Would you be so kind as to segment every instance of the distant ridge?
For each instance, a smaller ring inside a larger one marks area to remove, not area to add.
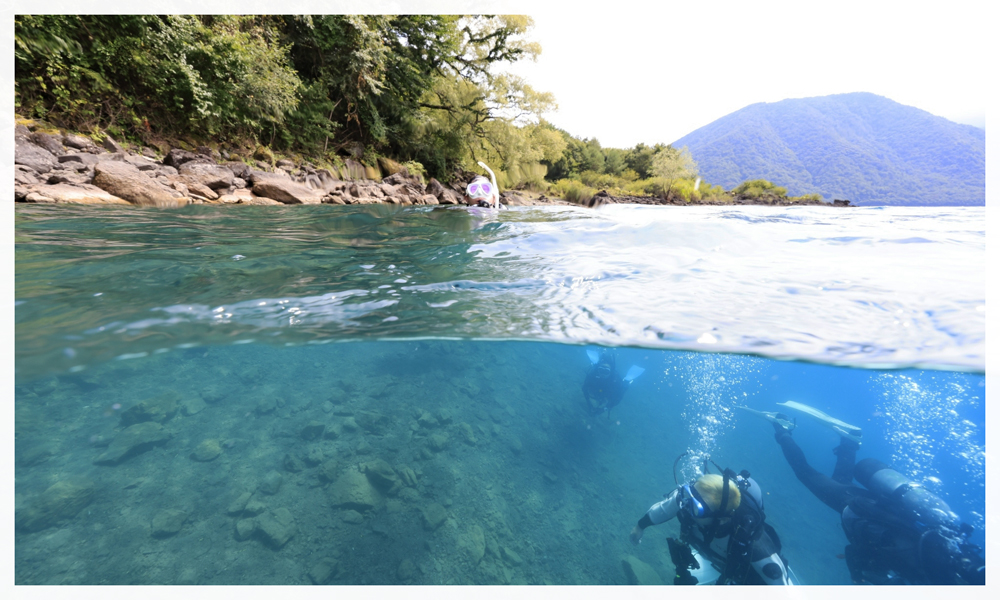
[[[874,94],[861,92],[754,104],[719,119],[675,141],[673,147],[688,146],[705,180],[729,189],[748,179],[766,179],[788,188],[790,194],[821,193],[828,201],[834,198],[848,199],[855,205],[985,205],[985,130],[960,124]]]

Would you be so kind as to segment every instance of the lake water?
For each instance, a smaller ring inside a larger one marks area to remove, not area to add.
[[[18,205],[15,210],[15,583],[27,584],[626,584],[623,558],[638,557],[668,584],[674,576],[665,538],[680,531],[675,521],[648,530],[641,546],[631,546],[627,533],[646,510],[674,487],[675,458],[680,480],[696,476],[697,455],[752,474],[764,490],[767,518],[781,536],[784,555],[803,584],[849,584],[839,515],[812,496],[792,474],[767,423],[736,407],[772,411],[791,399],[817,408],[864,430],[859,458],[876,457],[943,497],[983,542],[985,503],[985,208],[653,207],[620,205],[589,209],[526,207],[494,213],[459,208],[194,206],[174,211]],[[581,386],[590,366],[587,349],[613,348],[619,371],[642,367],[620,405],[598,418],[586,414]],[[818,471],[832,472],[837,434],[799,412],[794,437]]]

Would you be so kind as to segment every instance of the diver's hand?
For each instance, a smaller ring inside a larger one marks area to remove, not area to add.
[[[629,539],[633,545],[637,545],[641,543],[641,539],[643,535],[643,529],[636,525],[630,533]]]

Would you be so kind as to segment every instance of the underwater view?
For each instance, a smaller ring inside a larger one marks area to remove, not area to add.
[[[898,503],[925,533],[940,523],[954,534],[944,555],[919,548],[968,584],[985,537],[985,208],[671,207],[520,207],[499,211],[453,207],[337,206],[190,206],[174,211],[18,204],[15,209],[15,489],[14,582],[21,585],[451,584],[610,585],[674,583],[682,569],[674,540],[686,537],[681,517],[657,521],[655,505],[681,491],[711,505],[691,490],[705,472],[756,482],[740,495],[757,498],[784,575],[796,585],[898,583],[906,571],[876,581],[845,536],[845,519],[793,459],[801,454],[822,478]],[[848,453],[860,469],[838,480]]]

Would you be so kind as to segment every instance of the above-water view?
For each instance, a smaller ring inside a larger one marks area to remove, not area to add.
[[[17,204],[15,220],[15,584],[489,584],[670,584],[722,580],[806,585],[868,583],[981,583],[985,525],[985,208],[708,206],[514,207],[504,210],[435,206],[189,206],[175,210]],[[714,557],[689,545],[692,525],[733,503],[738,490],[741,505],[719,527],[748,559],[710,575]],[[848,543],[847,529],[874,531],[872,546]],[[739,527],[765,523],[744,541]]]

